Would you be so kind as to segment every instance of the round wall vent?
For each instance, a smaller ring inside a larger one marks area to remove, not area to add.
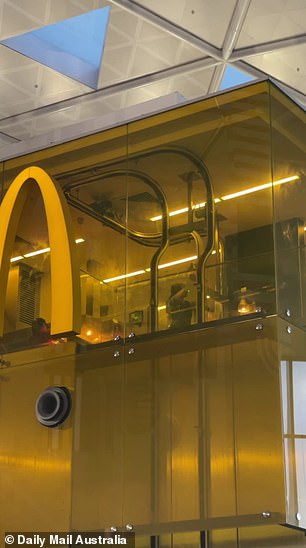
[[[36,417],[39,423],[47,427],[54,427],[60,425],[69,415],[71,408],[71,397],[69,389],[65,387],[52,386],[46,389],[38,396],[35,407]]]

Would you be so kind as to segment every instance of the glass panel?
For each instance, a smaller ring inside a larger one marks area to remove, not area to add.
[[[76,251],[80,269],[82,329],[77,341],[82,345],[99,343],[111,340],[116,336],[124,336],[124,310],[125,296],[124,283],[117,291],[117,286],[109,281],[125,272],[125,237],[126,177],[125,173],[126,149],[126,129],[123,127],[29,155],[25,157],[11,160],[5,163],[5,189],[9,185],[17,174],[26,166],[37,165],[43,168],[62,187],[69,204],[76,245]],[[50,323],[50,256],[48,238],[48,228],[45,220],[43,202],[36,187],[33,182],[33,189],[25,206],[17,233],[13,257],[22,257],[12,263],[7,301],[7,333],[13,333],[10,337],[19,345],[23,333],[16,333],[26,327],[29,331],[27,339],[31,336],[31,324],[38,316]],[[31,284],[32,309],[27,312],[27,325],[25,326],[16,320],[18,302],[17,295],[21,290],[21,267],[25,270]],[[32,257],[27,254],[33,251],[40,253]]]
[[[216,200],[216,218],[215,253],[206,264],[215,268],[207,269],[205,296],[206,318],[242,316],[262,308],[273,314],[275,310],[275,297],[272,218],[272,182],[270,148],[269,103],[266,85],[256,84],[232,94],[221,95],[217,98],[218,110],[223,123],[214,142],[207,151],[206,160],[213,181]]]
[[[275,215],[275,237],[278,313],[285,318],[290,314],[290,321],[304,328],[306,321],[305,240],[306,211],[305,204],[306,193],[305,174],[306,165],[305,154],[305,129],[306,113],[271,84],[271,107],[274,203]]]
[[[49,345],[66,341],[66,339],[50,337],[51,303],[50,250],[47,225],[43,200],[36,184],[30,182],[30,190],[24,205],[23,211],[18,226],[9,270],[4,317],[4,336],[2,342],[2,352],[9,352],[32,346]]]
[[[284,446],[287,498],[287,511],[286,522],[297,527],[305,528],[306,504],[305,451],[305,439],[306,441],[304,410],[306,402],[306,350],[304,330],[297,328],[280,319],[279,328],[279,352],[281,359],[281,373],[283,420]]]
[[[293,406],[293,414],[294,428],[295,434],[300,435],[306,436],[306,411],[305,407],[306,399],[306,362],[292,362],[292,372]]]
[[[138,170],[155,184],[155,195],[129,180],[128,189],[128,229],[138,226],[147,234],[146,239],[138,239],[137,246],[130,236],[127,245],[127,271],[133,274],[127,281],[127,321],[134,318],[134,331],[140,333],[171,328],[184,329],[193,324],[250,313],[262,308],[268,313],[275,313],[275,297],[272,218],[272,183],[270,149],[269,100],[267,84],[259,84],[129,124],[128,135],[129,167]],[[211,213],[215,206],[215,218]]]
[[[254,77],[239,69],[230,65],[228,65],[225,70],[219,89],[222,90],[249,82],[254,79]]]

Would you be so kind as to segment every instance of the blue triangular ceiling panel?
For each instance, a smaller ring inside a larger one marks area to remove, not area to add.
[[[224,90],[228,88],[240,85],[249,82],[254,79],[254,77],[230,65],[228,65],[225,70],[224,75],[221,81],[220,90]]]
[[[1,44],[67,76],[97,90],[100,68],[108,24],[110,8],[106,7],[96,10],[23,34],[0,41]]]

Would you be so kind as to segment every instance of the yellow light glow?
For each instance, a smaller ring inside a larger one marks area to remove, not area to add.
[[[170,212],[169,213],[169,217],[171,217],[180,214],[185,213],[189,211],[189,208],[187,207],[183,208],[181,208],[181,209]],[[162,215],[158,215],[158,216],[152,218],[149,220],[154,221],[160,220],[162,219]]]
[[[62,459],[54,459],[40,458],[36,455],[32,457],[21,457],[18,455],[13,455],[9,454],[7,455],[0,455],[0,464],[5,465],[10,467],[15,466],[21,469],[31,469],[36,471],[40,470],[57,473],[61,472],[65,473],[71,471],[71,462],[68,458],[67,460]]]
[[[50,247],[49,247],[42,249],[34,251],[35,252],[31,252],[23,255],[25,256],[23,257],[27,258],[38,255],[43,254],[47,252],[50,252]]]
[[[27,258],[45,253],[50,252],[50,247],[42,249],[32,252],[28,253],[24,255],[17,256],[10,259],[10,262],[13,262],[21,260],[24,258]],[[79,238],[75,240],[76,245],[77,244],[85,242],[86,241],[82,238]]]
[[[167,263],[162,264],[158,266],[158,269],[162,269],[165,268],[179,264],[192,261],[197,259],[199,257],[195,256],[190,256],[192,257],[188,257],[178,260]]]
[[[121,275],[111,278],[103,280],[103,283],[107,283],[123,279],[131,277],[140,275],[146,272],[144,271],[146,270],[138,270],[140,271],[133,272],[126,274]]]
[[[91,330],[87,330],[86,332],[86,336],[90,337],[92,335],[92,331]]]
[[[166,309],[166,305],[162,305],[158,307],[158,311],[165,310]]]
[[[215,198],[213,203],[220,203],[221,201],[225,201],[245,195],[269,188],[273,186],[281,185],[282,184],[299,179],[298,175],[293,176],[277,180],[272,183],[272,182],[267,183],[248,188],[241,191],[223,196],[220,198]],[[177,215],[184,212],[188,212],[190,208],[186,207],[188,208],[184,208],[170,212],[168,217]],[[194,210],[205,207],[206,203],[204,202],[193,205],[192,208]],[[157,216],[153,217],[149,220],[153,221],[162,220],[162,215]]]
[[[221,200],[224,201],[239,197],[245,195],[252,193],[269,188],[273,186],[277,186],[285,183],[299,179],[297,175],[293,176],[277,180],[278,181],[271,182],[256,186],[234,193],[226,195],[221,197]]]
[[[151,270],[152,269],[148,268],[147,269],[125,274],[111,278],[100,281],[100,284],[105,283],[107,283],[120,280],[131,277],[140,275],[146,272],[150,272]],[[195,255],[167,263],[162,264],[158,266],[158,269],[161,269],[188,262],[190,262],[199,258]]]
[[[190,208],[186,207],[180,209],[169,212],[169,217],[175,216],[179,214],[188,212]],[[192,206],[192,210],[195,210],[200,208],[204,208],[206,204],[206,202],[201,202],[203,203],[199,203]],[[157,221],[162,219],[162,215],[160,215],[150,218],[151,221]],[[219,198],[217,198],[213,200],[215,201],[213,202],[217,203],[221,201]]]

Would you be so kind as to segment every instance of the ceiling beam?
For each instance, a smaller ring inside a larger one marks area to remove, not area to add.
[[[233,52],[230,58],[231,62],[244,59],[252,56],[266,54],[271,53],[292,47],[298,46],[306,44],[306,34],[297,36],[269,42],[255,45],[248,47],[239,49]]]
[[[221,64],[216,66],[213,73],[209,86],[207,94],[210,94],[215,92],[219,90],[225,71],[227,64],[228,63],[223,63]]]
[[[232,54],[240,35],[244,22],[250,6],[251,0],[237,0],[230,23],[226,32],[222,48],[222,56],[224,60],[228,60]]]
[[[55,112],[68,108],[81,105],[85,102],[89,105],[89,101],[112,96],[112,95],[141,87],[170,78],[192,72],[205,69],[209,69],[217,66],[221,62],[211,58],[205,57],[193,61],[184,63],[141,76],[123,81],[107,86],[96,91],[93,91],[67,99],[18,114],[9,116],[5,118],[0,119],[0,131],[13,123],[20,123],[28,121],[31,116],[37,118],[38,116]]]
[[[224,38],[222,49],[222,58],[226,61],[230,58],[237,42],[247,14],[251,1],[252,0],[237,0],[234,8],[233,13]],[[227,63],[225,62],[223,64],[217,66],[215,69],[209,86],[208,93],[213,93],[219,90],[226,69]]]

